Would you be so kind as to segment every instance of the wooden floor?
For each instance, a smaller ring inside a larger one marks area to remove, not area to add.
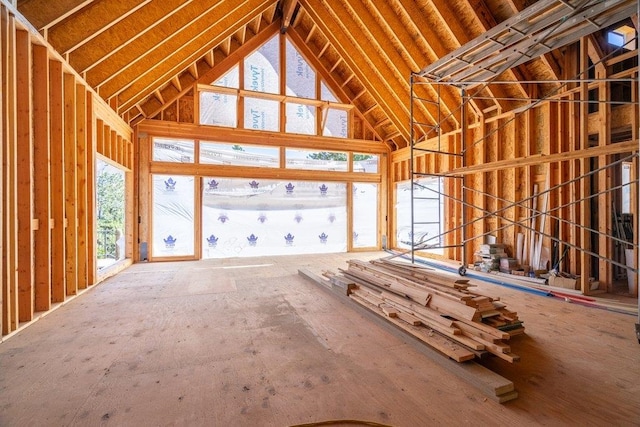
[[[502,298],[525,322],[527,335],[511,340],[513,351],[521,355],[522,361],[513,365],[494,358],[489,364],[492,369],[514,382],[520,398],[501,405],[422,354],[414,345],[372,322],[348,302],[297,275],[298,268],[307,268],[315,272],[342,267],[348,258],[368,259],[384,255],[368,253],[201,261],[176,263],[138,264],[56,310],[0,345],[0,426],[45,425],[161,425],[282,426],[341,419],[371,421],[396,426],[443,425],[618,425],[640,425],[640,347],[634,334],[635,317],[597,309],[488,284],[479,284],[480,289]]]

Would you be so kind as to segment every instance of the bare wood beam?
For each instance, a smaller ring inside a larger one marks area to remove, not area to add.
[[[76,180],[77,166],[76,137],[77,133],[76,120],[76,83],[75,76],[64,73],[64,80],[64,162],[65,188],[63,193],[65,200],[65,233],[66,247],[65,256],[66,296],[76,295],[78,291],[77,252],[77,184]]]
[[[52,195],[51,202],[51,213],[50,226],[52,230],[52,241],[56,243],[52,248],[51,256],[52,286],[52,302],[63,302],[65,298],[66,277],[65,272],[65,211],[64,184],[64,167],[63,106],[64,102],[63,89],[63,76],[62,63],[56,60],[50,60],[50,127],[51,191]]]
[[[7,334],[17,329],[19,325],[18,316],[18,296],[17,255],[18,251],[17,218],[17,184],[16,161],[17,117],[16,46],[16,21],[4,4],[0,4],[0,64],[2,68],[0,72],[0,89],[3,93],[0,98],[2,114],[2,122],[0,136],[3,163],[2,164],[2,234],[3,238],[2,247],[2,276],[0,285],[2,289],[2,335]]]
[[[86,207],[87,211],[87,230],[86,234],[89,242],[97,242],[97,232],[96,197],[92,196],[97,193],[96,182],[96,155],[97,151],[96,144],[96,118],[94,108],[94,95],[90,93],[87,94],[86,117],[87,126],[86,129],[86,185],[87,203]],[[96,284],[97,266],[97,244],[87,244],[87,285],[90,286]]]
[[[582,150],[577,150],[559,153],[549,154],[533,154],[528,156],[506,160],[495,161],[487,164],[480,164],[458,169],[449,172],[450,175],[467,175],[498,170],[510,169],[514,167],[529,166],[539,164],[579,159],[632,152],[636,152],[638,148],[637,141],[629,141],[614,144],[603,147],[593,147]]]
[[[40,45],[33,45],[33,116],[34,170],[38,170],[34,177],[34,217],[38,222],[38,227],[35,231],[34,239],[37,243],[34,247],[34,286],[35,298],[34,307],[35,311],[48,311],[51,306],[51,242],[50,215],[51,197],[50,184],[50,161],[49,92],[49,68],[48,49]]]
[[[270,4],[265,0],[250,0],[239,7],[226,2],[218,2],[212,5],[205,2],[195,4],[188,8],[181,9],[172,19],[174,30],[168,34],[149,32],[129,46],[127,50],[108,61],[104,61],[87,72],[87,79],[90,85],[97,88],[101,96],[107,98],[119,93],[123,88],[130,86],[145,75],[158,69],[166,69],[168,64],[176,62],[177,58],[189,56],[195,51],[201,53],[184,65],[180,71],[204,55],[207,49],[202,49],[204,43],[211,49],[234,33],[254,17],[256,13],[267,8]],[[156,67],[149,67],[148,64],[160,64]]]
[[[87,206],[89,194],[87,192],[87,94],[86,87],[81,83],[76,83],[76,193],[77,197],[76,202],[76,209],[77,217],[76,221],[77,249],[77,257],[76,266],[78,289],[86,289],[88,286],[87,262],[88,254],[88,244],[95,245],[94,241],[88,240],[87,233],[88,229],[87,218]]]
[[[18,316],[20,323],[32,320],[34,312],[33,246],[33,167],[32,112],[32,87],[31,83],[32,59],[30,36],[26,30],[17,30],[15,43],[16,53],[16,74],[17,78],[16,93],[21,95],[17,97],[16,122],[17,136],[16,141],[17,189],[18,263]]]
[[[281,0],[282,20],[281,28],[280,32],[284,34],[288,29],[292,22],[294,14],[298,5],[298,0]]]
[[[437,59],[432,50],[423,45],[419,45],[415,39],[416,32],[410,33],[407,25],[400,18],[389,2],[367,2],[376,20],[380,23],[392,44],[400,46],[408,52],[404,60],[408,66],[409,75],[411,71],[416,72],[422,68],[430,55],[432,60]],[[460,118],[458,114],[453,114],[460,102],[457,90],[451,87],[444,87],[439,96],[437,90],[431,85],[414,87],[420,97],[441,103],[441,118],[448,117],[442,125],[448,131],[458,127]],[[420,122],[430,117],[434,121],[439,117],[434,105],[420,103],[415,106],[414,114]],[[403,73],[408,70],[399,69]],[[414,27],[410,30],[416,31]]]
[[[236,129],[208,126],[203,126],[183,123],[167,122],[156,120],[145,120],[138,124],[138,131],[152,135],[171,135],[177,138],[193,138],[209,140],[222,137],[224,141],[241,143],[246,141],[259,139],[261,145],[272,146],[283,146],[294,144],[301,148],[314,148],[322,147],[328,150],[342,151],[347,145],[353,152],[368,153],[388,153],[388,148],[383,142],[345,138],[339,138],[305,135],[298,135],[242,129]]]

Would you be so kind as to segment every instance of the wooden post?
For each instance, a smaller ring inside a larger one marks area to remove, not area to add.
[[[17,329],[18,325],[17,272],[17,226],[16,173],[16,101],[15,22],[5,6],[1,5],[0,14],[0,61],[2,65],[1,97],[2,109],[2,144],[0,148],[2,152],[2,206],[3,249],[2,256],[2,334],[6,335]]]
[[[582,250],[580,253],[580,284],[581,292],[586,295],[590,294],[589,279],[591,272],[591,256],[586,251],[591,251],[591,232],[586,229],[586,227],[591,227],[591,204],[589,199],[587,199],[590,193],[590,182],[591,178],[585,175],[591,170],[590,162],[590,158],[582,158],[580,161],[580,171],[582,178],[579,185],[580,189],[579,193],[581,201],[579,204],[580,208],[580,219],[579,223],[582,227],[579,232],[580,238],[580,246]],[[580,62],[581,78],[583,81],[580,85],[580,99],[581,101],[579,109],[579,134],[580,148],[584,149],[588,148],[588,105],[585,101],[589,100],[589,90],[587,81],[588,77],[586,73],[588,66],[588,51],[587,47],[588,37],[583,37],[580,42]]]
[[[86,289],[88,285],[88,273],[87,268],[88,248],[88,244],[92,244],[87,237],[87,232],[88,228],[87,221],[87,139],[87,91],[83,84],[77,83],[76,88],[76,175],[77,200],[76,204],[77,224],[77,283],[78,289]]]
[[[4,150],[6,139],[6,121],[6,97],[2,96],[0,102],[0,336],[4,334],[6,324],[5,311],[5,306],[7,299],[5,295],[6,291],[5,271],[6,259],[4,239],[5,217],[6,210],[4,205],[5,199],[5,168],[4,161]],[[5,87],[4,82],[6,71],[6,58],[4,54],[5,48],[5,23],[6,7],[0,3],[0,88],[4,91]]]
[[[34,168],[34,215],[38,222],[38,228],[34,234],[34,275],[35,297],[35,311],[48,311],[51,306],[51,230],[49,225],[51,212],[50,173],[49,88],[49,64],[47,47],[39,45],[33,45],[33,114]]]
[[[66,243],[65,260],[66,286],[66,296],[76,295],[78,290],[77,265],[77,184],[76,179],[77,157],[76,146],[77,142],[76,115],[76,83],[74,75],[65,73],[64,78],[64,166],[65,184],[64,188],[65,206],[65,239]]]
[[[33,151],[32,128],[32,91],[31,81],[32,63],[30,34],[24,30],[16,30],[16,93],[21,95],[17,97],[17,114],[16,121],[17,131],[16,150],[17,194],[16,200],[17,204],[18,272],[18,317],[20,322],[32,321],[34,310],[33,250],[33,228],[32,224],[33,212]]]
[[[90,286],[96,284],[97,264],[97,255],[96,216],[96,178],[95,171],[96,165],[97,137],[98,135],[96,119],[93,106],[93,94],[87,92],[86,121],[87,125],[86,132],[86,168],[87,222],[87,285]]]
[[[49,97],[50,107],[50,151],[51,219],[50,223],[52,244],[51,257],[51,264],[52,302],[62,302],[65,298],[66,281],[65,270],[65,203],[64,190],[65,186],[63,136],[63,77],[62,64],[58,61],[52,59],[49,63],[50,67],[50,93]]]
[[[599,196],[592,201],[597,202],[599,207],[598,211],[598,251],[600,255],[608,259],[613,259],[613,248],[611,239],[608,237],[612,235],[612,214],[611,210],[612,202],[612,193],[608,191],[611,187],[611,175],[613,171],[611,167],[604,168],[609,162],[609,156],[601,155],[598,159],[598,166],[603,169],[597,174]],[[608,82],[601,82],[598,87],[599,108],[598,113],[599,129],[598,140],[599,146],[604,147],[610,144],[611,138],[611,120],[610,87]],[[598,271],[599,289],[613,291],[613,271],[612,264],[600,258]],[[606,69],[601,62],[596,68],[596,78],[606,79],[607,75]],[[593,42],[590,37],[589,43]]]

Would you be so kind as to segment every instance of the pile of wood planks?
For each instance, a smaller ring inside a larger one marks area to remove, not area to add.
[[[493,354],[509,362],[519,361],[519,356],[512,353],[507,341],[513,336],[524,333],[524,328],[516,313],[509,310],[497,299],[472,291],[467,279],[454,278],[418,265],[383,258],[368,262],[349,260],[347,269],[339,269],[339,274],[326,271],[322,274],[334,284],[344,288],[350,298],[384,317],[402,329],[456,361],[461,362]]]

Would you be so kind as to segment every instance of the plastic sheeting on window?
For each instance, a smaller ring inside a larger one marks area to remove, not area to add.
[[[207,164],[265,167],[277,168],[280,166],[279,161],[280,150],[276,147],[265,147],[214,142],[200,142],[200,163]]]
[[[353,157],[353,161],[352,168],[353,172],[370,173],[378,173],[379,156],[374,154],[364,154],[354,153]]]
[[[286,133],[294,133],[312,135],[316,135],[316,108],[309,105],[294,103],[286,103]]]
[[[338,102],[338,99],[328,87],[324,81],[322,82],[321,83],[321,95],[320,99],[324,101],[334,102]]]
[[[331,108],[326,111],[327,116],[324,127],[323,132],[323,136],[327,136],[341,138],[348,138],[348,115],[347,111],[343,110],[335,109]]]
[[[373,247],[377,247],[377,240],[378,184],[372,183],[353,183],[353,229],[352,244],[354,248]]]
[[[345,252],[347,245],[346,229],[347,225],[346,183],[298,181],[288,181],[203,177],[202,230],[203,258],[216,258],[315,253],[326,253]]]
[[[353,183],[353,231],[352,242],[354,248],[361,248],[376,247],[378,244],[378,184],[359,182]]]
[[[294,96],[303,98],[316,99],[316,74],[314,70],[305,59],[298,51],[288,39],[286,42],[286,95]]]
[[[439,178],[425,178],[416,180],[417,184],[414,188],[414,237],[411,232],[411,182],[396,183],[396,204],[395,208],[396,216],[396,239],[399,247],[410,248],[412,243],[428,247],[427,245],[440,246],[444,243],[441,242],[442,224],[438,222],[443,218],[443,207],[440,203],[437,192],[441,191],[442,187]],[[443,253],[442,249],[431,249],[432,253]]]
[[[200,124],[230,127],[237,127],[237,96],[235,95],[210,92],[200,92]]]
[[[218,80],[213,83],[214,86],[219,86],[231,88],[239,89],[239,65],[237,65],[226,73]]]
[[[244,127],[248,129],[279,132],[280,112],[280,103],[276,101],[256,98],[244,97]]]
[[[184,140],[164,138],[153,138],[153,161],[173,162],[190,163],[194,162],[194,140]]]
[[[347,153],[341,152],[322,152],[300,149],[287,148],[285,152],[286,160],[286,167],[293,169],[319,170],[328,171],[348,171]]]
[[[153,175],[153,190],[152,257],[193,256],[195,245],[194,238],[195,229],[194,218],[194,176],[165,175]]]
[[[279,37],[275,36],[264,44],[255,52],[245,58],[244,65],[244,89],[257,92],[280,94],[279,71],[279,50]]]

